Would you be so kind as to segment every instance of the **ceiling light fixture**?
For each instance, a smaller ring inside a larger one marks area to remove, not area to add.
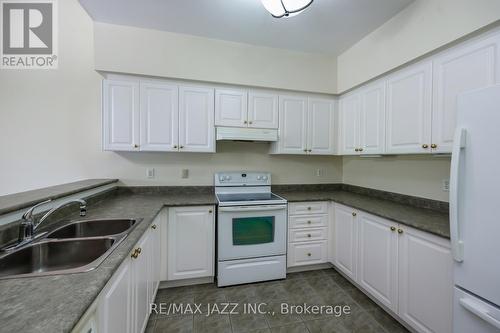
[[[291,17],[297,15],[303,11],[312,4],[313,0],[261,0],[262,3],[266,10],[270,12],[273,17],[278,18],[287,17]]]

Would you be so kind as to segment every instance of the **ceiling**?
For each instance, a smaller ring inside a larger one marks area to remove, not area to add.
[[[272,17],[264,8],[259,0],[80,0],[80,2],[94,20],[100,22],[154,29],[263,46],[326,54],[338,55],[407,6],[412,0],[314,0],[313,4],[304,12],[294,17],[277,19]]]

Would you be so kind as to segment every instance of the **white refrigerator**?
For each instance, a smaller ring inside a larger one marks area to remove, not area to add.
[[[453,333],[500,333],[500,85],[464,93],[458,99],[458,116],[451,164],[450,187],[450,227],[454,266]]]

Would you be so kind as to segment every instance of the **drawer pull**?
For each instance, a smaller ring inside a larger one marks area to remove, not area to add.
[[[308,257],[312,256],[311,255],[311,253],[307,253]]]
[[[307,223],[310,224],[312,223],[311,220],[308,220]]]
[[[310,210],[313,208],[311,207],[306,208],[309,210]]]
[[[307,237],[311,238],[312,237],[311,234],[307,234]]]
[[[398,233],[401,234],[403,233],[403,229],[398,229]]]
[[[352,212],[352,216],[355,216],[353,217],[357,216],[357,213],[356,212]]]
[[[151,227],[152,229],[156,229],[157,227],[154,223]]]
[[[390,229],[391,231],[395,231],[397,229],[393,226],[391,226]]]

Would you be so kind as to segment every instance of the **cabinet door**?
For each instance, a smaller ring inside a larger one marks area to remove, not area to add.
[[[358,241],[356,216],[357,212],[351,208],[343,205],[336,204],[334,214],[335,218],[334,225],[335,225],[334,238],[335,266],[353,280],[356,281],[357,274],[356,269],[357,253]]]
[[[193,152],[215,152],[214,102],[214,94],[213,89],[200,87],[188,87],[184,86],[179,88],[179,145],[180,151]]]
[[[104,150],[117,151],[135,151],[139,150],[139,83],[134,81],[104,80],[103,83],[103,146]]]
[[[307,98],[291,96],[279,96],[280,108],[279,117],[280,127],[279,129],[280,133],[279,137],[280,153],[287,154],[307,154],[307,145]]]
[[[100,298],[98,311],[99,325],[99,332],[120,333],[131,333],[136,331],[132,328],[133,319],[132,306],[133,278],[132,265],[131,261],[128,257],[118,269],[106,286]]]
[[[393,311],[397,312],[398,299],[397,296],[397,280],[398,276],[397,269],[397,247],[398,241],[397,224],[375,216],[365,213],[360,213],[358,217],[359,239],[358,274],[358,283],[367,291],[384,305]]]
[[[450,153],[451,151],[456,124],[456,101],[459,94],[471,90],[488,86],[500,82],[500,34],[494,36],[458,46],[437,57],[433,63],[433,100],[432,143],[436,145],[435,152],[444,153]]]
[[[335,129],[335,116],[334,103],[332,100],[312,98],[309,98],[308,107],[308,127],[307,134],[308,142],[307,146],[310,154],[325,155],[334,154],[336,150]]]
[[[161,222],[159,217],[157,217],[151,226],[150,237],[150,244],[149,267],[149,274],[150,274],[148,290],[149,295],[148,298],[151,302],[153,302],[159,285],[161,270]]]
[[[387,133],[386,144],[387,142],[386,153],[392,154],[430,153],[431,141],[431,113],[432,63],[428,61],[426,62],[417,64],[406,69],[400,71],[388,78],[387,83],[387,114],[386,127]]]
[[[248,117],[249,127],[257,128],[278,129],[278,116],[279,112],[278,105],[278,95],[262,92],[254,91],[250,91],[248,97]]]
[[[247,90],[227,89],[216,89],[215,94],[215,125],[220,126],[247,127]]]
[[[383,154],[385,150],[385,114],[386,108],[385,97],[385,81],[380,81],[363,88],[361,93],[360,128],[360,142],[361,154]]]
[[[173,85],[142,82],[141,85],[141,109],[140,116],[141,130],[140,151],[177,151],[178,141],[178,130],[179,126],[178,117],[179,113],[178,104],[178,87]]]
[[[202,207],[178,207],[169,209],[168,228],[168,279],[171,280],[214,276],[214,250],[215,236],[213,206],[204,206]]]
[[[135,332],[143,332],[147,324],[149,316],[149,304],[150,304],[148,288],[150,284],[149,264],[151,253],[150,233],[146,232],[142,239],[138,244],[137,248],[140,252],[137,258],[132,259],[132,263],[134,279],[134,312],[135,318],[134,322]]]
[[[359,93],[353,93],[340,99],[340,116],[341,120],[340,131],[340,153],[343,155],[355,155],[360,154],[356,151],[360,146],[360,115],[361,99]]]
[[[432,333],[447,333],[452,332],[452,299],[453,291],[452,258],[449,241],[439,237],[404,226],[399,226],[403,233],[399,234],[399,316],[418,332]]]

